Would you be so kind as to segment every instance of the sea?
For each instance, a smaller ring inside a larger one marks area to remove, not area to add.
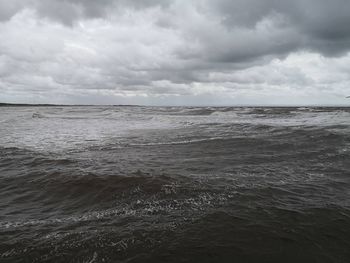
[[[0,262],[198,262],[299,262],[333,262],[342,263],[350,262],[350,107],[177,107],[107,106],[57,106],[37,107],[0,107]]]

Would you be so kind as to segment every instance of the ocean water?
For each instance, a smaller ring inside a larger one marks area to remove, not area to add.
[[[350,262],[350,108],[254,108],[146,107],[0,107],[0,262],[309,262]]]

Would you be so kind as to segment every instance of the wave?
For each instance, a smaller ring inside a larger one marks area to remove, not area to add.
[[[173,145],[192,144],[205,142],[214,141],[226,140],[230,138],[220,137],[212,137],[210,138],[193,139],[176,141],[164,142],[158,142],[140,143],[134,143],[126,144],[126,146],[160,146]]]
[[[197,116],[197,115],[201,116],[205,116],[210,115],[214,112],[216,111],[216,109],[211,107],[205,107],[207,108],[199,107],[197,108],[183,108],[176,114],[185,115],[183,116],[190,115]]]
[[[57,224],[57,225],[87,222],[88,221],[98,221],[114,217],[119,217],[117,218],[135,216],[139,217],[150,216],[156,216],[161,214],[179,212],[183,213],[203,210],[207,207],[213,207],[225,203],[230,199],[234,198],[235,194],[225,193],[216,194],[208,193],[204,193],[196,196],[184,198],[149,200],[136,199],[132,201],[129,201],[127,205],[122,205],[118,208],[111,208],[104,210],[92,211],[67,217],[43,219],[33,219],[18,221],[0,221],[0,228],[8,229],[44,225],[52,225]]]

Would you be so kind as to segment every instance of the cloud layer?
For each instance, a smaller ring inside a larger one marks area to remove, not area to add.
[[[350,3],[346,0],[297,0],[293,1],[261,0],[220,0],[216,1],[154,0],[116,0],[69,0],[0,0],[0,101],[40,103],[83,103],[108,104],[129,103],[167,105],[212,105],[259,104],[263,105],[310,104],[347,104],[345,97],[350,94],[350,18]]]

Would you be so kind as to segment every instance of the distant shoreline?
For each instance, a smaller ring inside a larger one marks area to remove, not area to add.
[[[0,107],[20,107],[35,106],[60,106],[62,105],[48,104],[25,104],[9,103],[0,103]]]
[[[40,104],[18,103],[0,103],[0,107],[190,107],[188,108],[195,107],[206,107],[219,108],[226,107],[239,108],[243,107],[248,108],[305,108],[349,108],[350,105],[220,105],[222,106],[216,105],[165,105],[167,106],[161,105],[131,105],[133,104],[127,105],[122,104],[118,105],[109,104],[111,105],[86,104]]]
[[[126,106],[133,107],[142,106],[140,105],[102,105],[84,104],[42,104],[35,104],[17,103],[0,103],[0,107],[94,107],[98,106],[115,107],[121,107]]]

